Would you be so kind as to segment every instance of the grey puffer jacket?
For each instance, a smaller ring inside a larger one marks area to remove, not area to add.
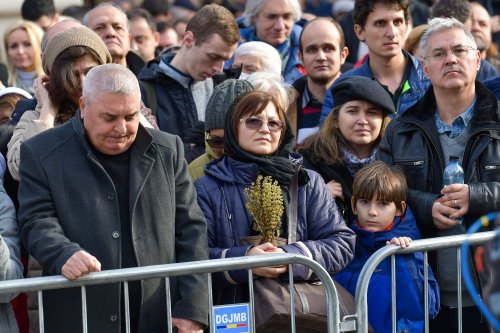
[[[23,278],[23,267],[20,258],[20,243],[16,218],[16,212],[13,203],[5,191],[2,178],[0,178],[0,281],[18,279]],[[19,333],[18,327],[12,306],[10,301],[18,295],[10,293],[8,294],[0,294],[0,332],[5,333]]]

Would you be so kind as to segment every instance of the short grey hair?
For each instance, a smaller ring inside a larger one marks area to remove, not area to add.
[[[271,72],[254,72],[245,79],[250,82],[256,91],[261,91],[266,92],[272,95],[277,101],[280,106],[286,111],[290,103],[288,88],[285,83],[283,77],[279,74]]]
[[[130,27],[128,18],[126,13],[119,6],[112,2],[104,2],[99,4],[95,7],[88,11],[84,16],[82,20],[82,24],[90,28],[89,25],[89,19],[93,12],[98,9],[104,7],[111,7],[115,9],[123,15],[125,23],[126,23],[127,30],[130,30]]]
[[[119,94],[125,96],[131,96],[135,94],[140,94],[140,89],[138,81],[136,77],[129,69],[122,65],[114,64],[102,64],[104,65],[97,66],[91,69],[86,76],[83,85],[83,89],[82,96],[88,101],[92,101],[92,98],[99,92],[105,92]]]
[[[469,45],[477,49],[477,46],[473,36],[469,30],[465,27],[463,23],[454,18],[444,18],[438,17],[434,18],[428,22],[428,27],[423,34],[421,38],[421,44],[422,56],[424,59],[427,57],[428,45],[430,37],[434,34],[439,32],[456,29],[461,30],[465,33]]]
[[[269,1],[275,1],[273,0],[247,0],[245,8],[243,15],[243,21],[245,26],[249,27],[253,25],[253,21],[256,16],[261,12],[263,6]],[[292,14],[293,16],[294,22],[298,22],[302,15],[302,10],[300,4],[298,0],[285,0],[292,10]]]
[[[264,42],[258,41],[251,41],[242,44],[238,46],[234,53],[234,58],[239,55],[241,56],[248,55],[258,57],[262,61],[263,67],[261,71],[266,72],[272,72],[277,74],[281,74],[282,61],[280,56],[277,50],[272,46]]]

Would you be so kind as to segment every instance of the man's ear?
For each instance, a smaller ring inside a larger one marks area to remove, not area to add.
[[[361,42],[364,42],[365,40],[363,28],[358,24],[355,24],[354,26],[354,30],[357,37]]]
[[[428,71],[427,64],[425,59],[421,59],[420,62],[421,60],[421,66],[424,73],[427,78],[429,77],[428,75]]]
[[[401,216],[405,214],[406,210],[406,202],[404,201],[401,202],[402,211],[399,209],[396,210],[396,216]]]
[[[351,207],[354,214],[357,215],[357,212],[355,198],[353,197],[351,197]]]
[[[84,118],[85,110],[85,101],[83,96],[81,96],[79,100],[80,117],[83,119]]]
[[[190,31],[186,31],[183,36],[182,43],[184,45],[189,48],[193,47],[195,44],[195,39],[193,33]]]
[[[349,54],[349,51],[347,47],[344,47],[340,52],[340,64],[342,65],[344,64],[346,59]]]
[[[155,43],[155,47],[158,47],[160,38],[160,33],[156,31],[154,33],[153,31],[153,36]]]
[[[298,57],[302,65],[303,67],[304,65],[304,63],[302,53],[301,51],[298,51]]]

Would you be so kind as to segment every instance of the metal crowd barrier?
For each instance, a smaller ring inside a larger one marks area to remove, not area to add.
[[[428,297],[428,252],[446,248],[457,248],[457,273],[458,319],[459,333],[462,333],[462,300],[461,296],[462,292],[461,259],[461,251],[460,247],[464,242],[466,238],[469,245],[478,245],[493,239],[496,235],[495,231],[489,231],[487,232],[480,232],[470,235],[462,235],[432,238],[412,241],[411,246],[407,248],[403,249],[396,245],[385,246],[374,253],[368,260],[363,267],[356,288],[355,298],[356,304],[356,320],[358,332],[368,332],[368,310],[367,299],[368,285],[372,275],[378,265],[387,257],[391,256],[391,271],[392,285],[391,289],[392,299],[392,332],[396,333],[396,297],[395,254],[407,254],[417,252],[423,252],[424,256],[424,282],[425,333],[429,332]]]
[[[128,286],[127,281],[140,280],[155,278],[164,278],[166,287],[167,322],[171,324],[170,277],[194,274],[243,269],[247,269],[249,274],[249,281],[253,281],[252,276],[252,268],[259,267],[282,265],[289,265],[290,277],[290,286],[293,290],[293,271],[292,264],[302,264],[311,269],[323,283],[326,293],[328,315],[327,320],[328,333],[340,332],[340,326],[344,327],[341,331],[347,331],[341,322],[336,288],[329,274],[316,262],[303,256],[292,254],[271,254],[262,256],[253,256],[190,262],[111,270],[88,274],[72,282],[61,275],[55,276],[4,281],[0,282],[0,293],[23,292],[38,292],[40,333],[44,333],[43,302],[43,291],[57,289],[80,287],[82,298],[82,320],[84,333],[88,333],[87,316],[86,286],[123,282],[125,287],[125,299],[126,332],[130,333]],[[213,302],[211,274],[209,274],[209,299],[211,332],[214,332],[214,319],[212,313]],[[250,302],[250,332],[255,332],[254,318],[253,313],[254,305],[252,296]],[[290,297],[292,333],[295,333],[294,297]],[[172,333],[172,327],[168,324],[167,332]],[[249,286],[251,295],[253,290],[253,282]]]

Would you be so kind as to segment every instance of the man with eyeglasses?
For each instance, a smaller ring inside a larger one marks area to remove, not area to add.
[[[379,147],[378,158],[390,164],[400,165],[404,169],[410,190],[407,201],[413,212],[424,237],[435,237],[462,234],[478,217],[489,212],[500,210],[500,107],[497,98],[475,78],[480,65],[480,55],[473,37],[469,30],[457,20],[452,18],[434,18],[429,23],[429,27],[421,38],[423,59],[422,67],[432,84],[420,101],[390,123]],[[431,253],[430,259],[441,290],[441,311],[435,320],[431,321],[431,332],[458,332],[458,320],[457,255],[455,249],[446,249]],[[465,288],[462,288],[462,332],[489,332],[487,325]],[[465,184],[453,184],[443,187],[443,171],[452,156],[458,156],[465,173]]]

